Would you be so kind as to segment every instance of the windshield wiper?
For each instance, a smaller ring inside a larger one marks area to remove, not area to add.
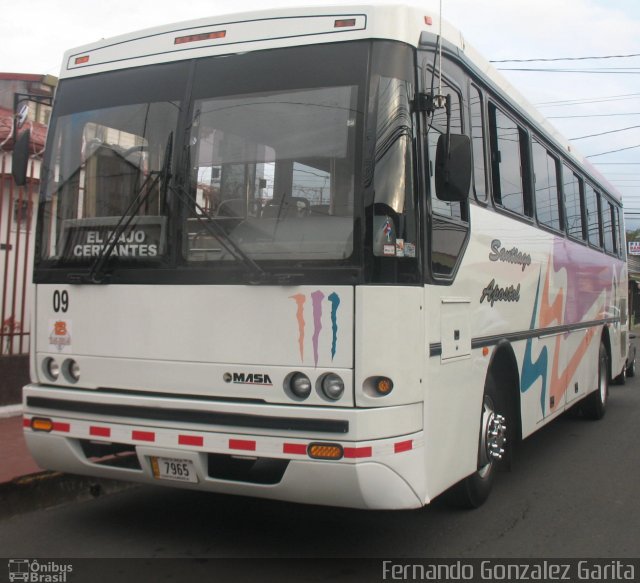
[[[170,190],[188,206],[191,215],[205,228],[210,235],[217,239],[227,252],[250,269],[254,278],[247,283],[252,284],[258,284],[266,281],[268,275],[266,271],[261,267],[250,257],[247,254],[217,222],[209,216],[206,212],[198,203],[195,198],[183,189],[179,187],[170,187]]]
[[[72,273],[67,276],[70,283],[89,283],[100,284],[107,283],[108,277],[104,269],[120,238],[137,215],[157,184],[162,177],[163,187],[162,198],[165,198],[167,187],[171,176],[170,171],[173,142],[173,132],[171,132],[168,139],[162,167],[159,171],[151,171],[145,179],[127,208],[119,219],[106,244],[92,264],[88,273]]]

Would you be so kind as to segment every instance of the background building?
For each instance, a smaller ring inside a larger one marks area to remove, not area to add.
[[[26,378],[28,373],[27,356],[29,349],[29,303],[30,299],[34,220],[36,213],[42,155],[44,150],[47,129],[52,107],[21,96],[32,95],[52,99],[57,83],[56,77],[28,74],[0,73],[0,325],[0,405],[19,401],[19,395],[14,395],[15,387],[20,385],[19,379]],[[22,98],[19,106],[28,105],[28,110],[23,109],[24,119],[20,132],[31,129],[30,156],[27,174],[29,179],[24,187],[17,187],[12,178],[11,170],[14,141],[14,101],[17,94]]]

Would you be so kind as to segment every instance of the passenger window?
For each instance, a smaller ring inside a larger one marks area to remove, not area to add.
[[[557,178],[558,170],[558,161],[548,152],[544,146],[535,139],[532,139],[532,158],[534,174],[534,180],[536,207],[536,213],[539,222],[556,230],[561,230],[561,222],[558,192],[558,182]]]
[[[605,251],[609,253],[614,253],[616,249],[614,238],[614,210],[612,205],[607,201],[601,198],[602,206],[602,216],[603,238]]]
[[[524,172],[526,156],[524,131],[512,120],[491,104],[489,109],[493,188],[495,202],[506,209],[521,215],[532,216],[531,206],[525,191],[525,176]]]
[[[591,185],[585,183],[585,196],[587,216],[587,224],[588,240],[590,244],[600,247],[601,245],[601,236],[599,214],[599,207],[598,200],[599,196]]]
[[[472,136],[472,146],[474,169],[474,182],[476,199],[485,203],[487,198],[485,159],[483,106],[482,97],[477,87],[472,85],[470,91],[471,132]]]
[[[584,240],[585,238],[583,219],[583,213],[584,205],[581,190],[581,181],[568,166],[563,165],[563,188],[565,203],[566,229],[568,234],[574,238]]]

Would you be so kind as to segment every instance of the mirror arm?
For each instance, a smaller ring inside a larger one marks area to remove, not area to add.
[[[448,162],[450,157],[451,149],[451,119],[452,115],[451,108],[452,100],[450,94],[447,94],[445,103],[446,113],[446,151],[445,149],[446,157],[446,163],[448,168]]]

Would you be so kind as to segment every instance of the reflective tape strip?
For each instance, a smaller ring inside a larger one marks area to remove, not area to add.
[[[248,451],[256,451],[256,442],[251,440],[229,439],[229,449]]]
[[[65,432],[70,432],[70,425],[69,423],[57,422],[53,422],[52,430],[54,431]]]
[[[97,426],[91,426],[89,432],[91,436],[103,437],[107,437],[107,438],[111,436],[111,430],[109,427]]]
[[[202,436],[186,435],[178,435],[178,443],[181,445],[193,446],[197,446],[202,447],[204,443],[204,439]]]
[[[139,431],[135,430],[131,432],[131,437],[133,440],[142,441],[155,442],[155,433],[153,432]]]
[[[364,447],[344,447],[344,458],[359,458],[372,457],[372,446],[366,446]]]
[[[283,454],[303,455],[307,455],[307,444],[300,444],[284,443],[283,446]]]
[[[413,448],[413,440],[406,440],[408,441],[398,442],[394,444],[394,453],[400,453],[412,450]]]

